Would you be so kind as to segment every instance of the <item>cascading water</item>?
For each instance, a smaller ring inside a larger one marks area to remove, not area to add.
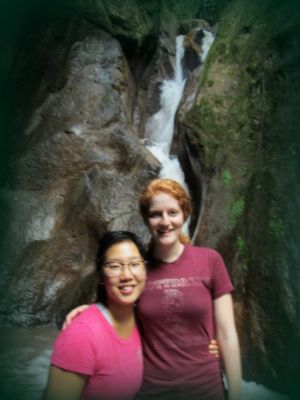
[[[159,158],[161,152],[163,156],[168,157],[172,143],[174,127],[174,121],[176,112],[183,93],[186,80],[183,77],[183,71],[181,61],[184,54],[184,49],[183,45],[184,37],[185,36],[181,35],[176,38],[176,55],[175,76],[175,80],[164,80],[161,87],[161,92],[160,99],[161,109],[148,120],[145,130],[146,136],[151,143],[148,147],[158,159],[162,162]]]
[[[176,56],[174,80],[164,80],[161,87],[160,100],[161,107],[159,111],[150,117],[146,124],[145,131],[145,136],[149,145],[146,146],[161,163],[160,178],[169,178],[178,182],[188,191],[183,172],[177,157],[173,155],[170,156],[170,151],[173,139],[175,115],[184,92],[186,80],[183,69],[182,60],[185,52],[183,35],[176,36]],[[203,30],[204,35],[199,56],[199,61],[203,64],[210,48],[213,42],[214,37],[212,33],[205,30]],[[188,234],[188,226],[189,220],[184,227],[184,232]]]

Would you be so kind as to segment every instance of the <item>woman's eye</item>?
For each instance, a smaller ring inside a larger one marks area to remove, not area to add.
[[[160,214],[158,213],[150,213],[149,216],[149,218],[156,218],[160,217]]]
[[[145,263],[142,261],[134,261],[136,262],[132,262],[131,265],[132,267],[136,267],[136,268],[140,267]]]
[[[178,211],[171,211],[170,210],[169,215],[174,216],[178,214]]]
[[[120,268],[120,264],[109,264],[109,268],[112,269],[116,269]]]

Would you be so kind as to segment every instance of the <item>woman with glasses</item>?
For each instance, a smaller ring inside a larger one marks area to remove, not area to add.
[[[141,343],[135,319],[134,306],[144,287],[146,279],[145,254],[142,244],[133,233],[125,231],[107,232],[100,241],[96,266],[98,278],[98,301],[90,306],[69,326],[59,334],[54,344],[48,381],[43,400],[74,400],[78,399],[117,400],[131,399],[139,390],[142,382],[143,372],[143,365]]]

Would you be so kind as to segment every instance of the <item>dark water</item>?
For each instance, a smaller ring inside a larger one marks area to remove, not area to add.
[[[0,327],[0,400],[39,400],[46,384],[52,345],[52,344],[59,331],[52,327],[32,327],[28,328],[6,327]],[[248,382],[242,381],[243,400],[288,400],[288,398],[277,393],[271,391],[262,386],[252,382]]]
[[[1,400],[39,400],[46,383],[50,356],[53,341],[56,336],[58,331],[52,327],[19,328],[15,327],[0,327],[0,396]]]

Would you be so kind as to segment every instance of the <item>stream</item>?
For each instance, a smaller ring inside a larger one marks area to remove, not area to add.
[[[45,326],[43,327],[0,327],[1,342],[0,343],[0,388],[1,400],[38,400],[40,399],[47,380],[47,376],[52,344],[58,332],[54,327]],[[242,381],[243,400],[289,400],[287,397],[270,390],[261,385],[258,385],[254,382],[248,382]]]
[[[39,400],[46,384],[49,361],[51,353],[52,344],[58,332],[55,327],[44,326],[46,327],[0,327],[0,333],[1,337],[0,346],[0,391],[2,400]]]

